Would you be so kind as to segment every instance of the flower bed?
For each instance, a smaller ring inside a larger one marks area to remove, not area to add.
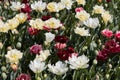
[[[14,0],[16,1],[8,0],[9,1],[4,0],[0,0],[0,80],[119,80],[120,78],[120,38],[120,33],[119,29],[120,23],[120,0]]]

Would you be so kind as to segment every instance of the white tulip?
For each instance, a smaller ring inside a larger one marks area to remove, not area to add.
[[[45,10],[47,4],[44,2],[40,1],[36,2],[35,0],[35,3],[31,4],[31,8],[34,10],[42,12],[44,10]]]
[[[30,23],[29,23],[31,27],[35,28],[39,30],[43,30],[44,22],[43,20],[42,22],[42,20],[38,18],[39,19],[31,20],[30,19]]]
[[[66,6],[62,3],[60,2],[58,3],[57,4],[57,12],[59,12],[59,11],[64,9],[65,7]]]
[[[13,11],[17,11],[21,9],[21,8],[25,6],[26,5],[19,3],[21,2],[11,2],[11,6],[10,7]]]
[[[19,23],[24,23],[27,19],[27,14],[24,13],[20,13],[16,15],[15,18],[17,18],[19,21]]]
[[[84,21],[88,20],[90,16],[91,15],[84,10],[81,11],[76,13],[75,17],[79,19],[79,20],[83,22]]]
[[[103,20],[106,25],[107,25],[108,22],[112,22],[113,18],[111,14],[110,15],[109,11],[104,11],[106,12],[102,13],[102,15],[101,15]]]
[[[50,32],[46,33],[45,32],[46,42],[50,42],[54,40],[55,36],[55,34],[53,34]]]
[[[49,12],[59,12],[58,5],[56,2],[51,2],[47,4],[47,8]]]
[[[86,0],[76,0],[78,4],[86,5],[84,4],[86,4]]]
[[[34,60],[30,62],[29,67],[34,73],[40,73],[44,70],[46,69],[45,62],[42,62],[38,59],[34,59]]]
[[[48,57],[49,56],[51,55],[49,50],[42,50],[41,52],[40,50],[40,55],[38,55],[37,54],[36,59],[42,60],[40,61],[45,61]]]
[[[105,11],[103,6],[95,5],[93,8],[93,13],[100,14],[101,14]]]
[[[52,29],[56,29],[62,26],[62,25],[59,19],[53,18],[51,18],[45,21],[45,26],[46,26]]]
[[[48,70],[54,74],[59,75],[65,74],[68,70],[68,69],[67,65],[63,63],[60,61],[59,61],[54,65],[48,64],[48,68],[50,68]]]
[[[6,24],[5,26],[5,24],[0,18],[0,32],[8,32],[9,28]]]
[[[85,26],[86,25],[88,27],[93,28],[97,28],[95,27],[99,26],[99,22],[98,18],[89,18],[88,20],[83,22]]]
[[[65,7],[65,8],[69,10],[70,9],[71,9],[73,2],[72,0],[61,0],[61,2]]]
[[[80,35],[83,36],[90,36],[89,31],[87,30],[84,29],[86,28],[81,28],[77,27],[74,31],[75,33]]]
[[[70,68],[73,69],[81,69],[86,68],[90,65],[88,64],[89,60],[88,57],[87,57],[84,55],[78,57],[74,55],[71,56],[73,57],[69,57],[68,62],[70,64]]]

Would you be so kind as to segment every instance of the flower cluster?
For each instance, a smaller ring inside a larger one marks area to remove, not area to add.
[[[45,21],[41,20],[43,19],[30,20],[30,23],[29,23],[31,27],[37,29],[38,30],[42,30],[47,28],[48,29],[56,29],[62,26],[62,25],[59,20],[54,18],[51,18]]]
[[[28,2],[24,2],[20,3],[21,2],[12,2],[11,8],[13,11],[17,11],[22,9],[24,13],[25,12],[30,12],[27,10],[31,10],[29,9],[31,6],[31,9],[36,11],[43,12],[43,10],[45,10],[47,8],[49,12],[58,12],[66,8],[67,10],[68,8],[68,10],[72,8],[73,3],[76,2],[79,4],[85,5],[86,3],[86,1],[84,0],[75,0],[77,1],[68,0],[64,1],[64,0],[59,1],[61,2],[51,2],[47,4],[46,2],[40,1],[35,1],[34,4],[33,2],[29,8]]]
[[[95,29],[95,28],[99,26],[99,22],[98,18],[90,18],[90,14],[85,11],[82,7],[77,8],[75,10],[76,14],[75,17],[79,19],[81,23],[82,24],[88,27],[89,28]],[[74,28],[74,32],[77,34],[78,34],[82,36],[90,36],[88,28],[86,31],[85,28],[86,27],[80,28],[77,26],[75,30]]]
[[[108,22],[112,22],[112,15],[108,12],[110,11],[106,11],[103,6],[95,5],[93,8],[93,13],[96,14],[101,14],[101,16],[105,24],[107,25]]]
[[[99,50],[99,54],[97,56],[97,60],[106,60],[109,56],[110,55],[115,55],[115,54],[120,52],[120,47],[119,38],[120,40],[119,36],[120,32],[119,31],[114,34],[113,33],[113,32],[108,29],[104,29],[102,32],[102,35],[107,37],[108,38],[112,38],[113,34],[114,36],[115,37],[111,40],[106,41],[105,46],[100,52]]]
[[[22,13],[18,14],[13,18],[6,21],[8,22],[4,23],[1,19],[0,21],[0,25],[1,23],[0,28],[0,32],[8,32],[8,30],[12,30],[16,29],[19,25],[20,24],[24,23],[26,20],[27,19],[26,14]]]
[[[89,59],[84,55],[77,57],[77,55],[73,54],[69,57],[69,58],[67,62],[69,65],[70,63],[70,68],[73,69],[79,69],[88,68],[89,64],[88,65]],[[46,50],[46,52],[45,50],[43,54],[43,50],[40,54],[41,55],[36,56],[36,58],[32,61],[31,62],[29,65],[29,68],[35,73],[40,73],[44,70],[45,70],[47,66],[45,64],[44,60],[40,60],[43,59],[42,56],[42,54],[44,58],[45,56],[44,57],[45,54],[49,56],[49,50]],[[52,73],[57,75],[61,75],[65,74],[68,70],[67,64],[60,61],[59,61],[55,63],[55,65],[48,64],[48,71],[52,72]]]

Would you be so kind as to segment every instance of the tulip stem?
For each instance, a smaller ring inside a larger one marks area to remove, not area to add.
[[[35,75],[35,79],[37,80],[41,80],[40,76],[39,78],[39,73],[36,73]]]

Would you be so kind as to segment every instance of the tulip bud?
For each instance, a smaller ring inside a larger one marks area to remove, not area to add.
[[[108,7],[108,4],[105,4],[106,7]]]
[[[47,74],[44,74],[44,78],[48,77],[47,76]]]
[[[6,67],[4,66],[2,66],[1,69],[3,72],[6,72]]]
[[[93,61],[93,64],[97,64],[97,60],[95,58]]]
[[[109,78],[109,74],[106,74],[106,78],[108,79]]]
[[[102,1],[103,0],[99,0],[97,1],[101,3]]]
[[[56,13],[56,17],[59,17],[59,13]]]
[[[102,45],[101,41],[100,43],[99,41],[99,45]]]
[[[12,48],[13,47],[9,46],[7,48],[8,52],[10,50],[12,50]]]
[[[65,26],[62,26],[61,29],[64,30],[65,30]]]
[[[99,54],[98,50],[95,50],[95,54],[98,55]]]
[[[101,43],[101,40],[99,38],[98,42]]]
[[[96,74],[95,78],[97,78],[94,80],[99,80],[100,79],[98,74],[97,76]]]
[[[55,30],[56,34],[58,33],[58,30]]]
[[[19,67],[15,64],[11,64],[11,67],[15,72],[18,68]]]
[[[89,47],[85,46],[83,47],[83,51],[87,49]]]
[[[107,60],[110,62],[111,62],[111,59]]]
[[[119,68],[120,70],[120,67],[118,67]]]
[[[110,64],[108,65],[111,70],[112,66],[112,65]]]
[[[39,77],[37,77],[36,80],[41,80],[41,78]]]
[[[21,48],[21,43],[19,42],[17,42],[16,46],[17,48]]]
[[[2,73],[2,76],[4,80],[8,79],[7,78],[7,77],[6,73]]]
[[[19,37],[18,41],[22,41],[22,39],[23,38]]]

